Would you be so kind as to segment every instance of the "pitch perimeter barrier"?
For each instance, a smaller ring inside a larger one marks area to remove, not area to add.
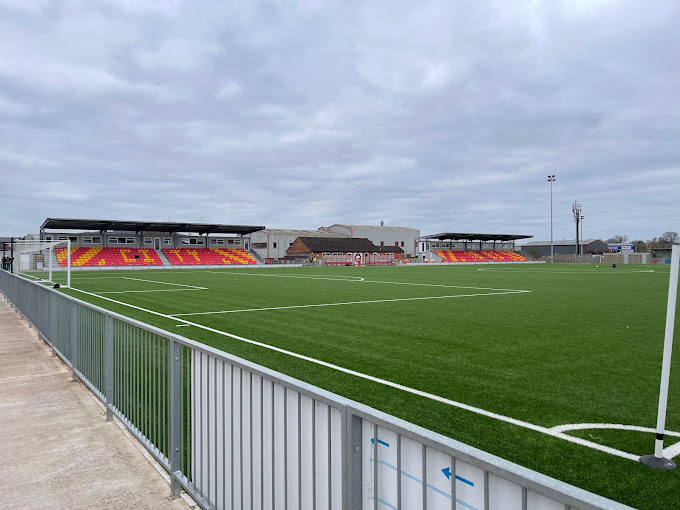
[[[625,506],[559,481],[428,430],[208,346],[106,310],[0,270],[0,290],[76,376],[107,406],[106,420],[119,419],[171,476],[171,495],[178,497],[182,487],[203,509],[335,509],[516,510],[629,509]]]

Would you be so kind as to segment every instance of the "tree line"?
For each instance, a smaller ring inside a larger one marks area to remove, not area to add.
[[[655,237],[652,239],[644,241],[642,240],[634,240],[629,242],[635,245],[635,251],[639,253],[644,253],[649,251],[649,249],[662,248],[669,248],[674,244],[680,244],[680,235],[676,232],[668,231],[663,233],[660,237]],[[629,243],[627,235],[616,235],[604,241],[611,244],[616,244]]]

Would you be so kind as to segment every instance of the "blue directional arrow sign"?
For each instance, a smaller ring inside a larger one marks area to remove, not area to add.
[[[452,474],[450,468],[451,467],[447,467],[441,470],[446,477],[450,480]],[[473,487],[474,487],[474,483],[468,480],[456,475],[455,478],[456,479]]]

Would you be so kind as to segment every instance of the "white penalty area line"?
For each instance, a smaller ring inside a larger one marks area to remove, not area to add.
[[[173,286],[185,287],[200,290],[206,290],[208,288],[189,285],[173,283],[143,279],[130,277],[121,277],[122,279],[138,281]]]
[[[597,443],[556,431],[552,429],[512,418],[419,390],[343,367],[261,342],[249,339],[190,321],[112,299],[77,289],[73,290],[121,305],[142,311],[157,316],[177,321],[187,326],[191,326],[239,341],[260,347],[325,367],[343,373],[419,396],[480,415],[541,433],[573,443],[588,447],[599,451],[631,460],[639,461],[639,456],[608,447]]]
[[[585,270],[571,271],[544,269],[546,270],[529,269],[495,268],[478,268],[477,271],[498,271],[522,273],[527,272],[531,272],[555,274],[606,274],[629,273],[654,273],[654,269],[648,270],[628,270],[624,269],[620,270],[613,269],[603,270]]]
[[[208,290],[205,288],[182,288],[178,289],[166,289],[144,290],[140,290],[118,291],[103,291],[95,293],[99,295],[104,294],[118,294],[141,293],[171,292],[192,291],[204,290]]]
[[[359,281],[364,281],[364,277],[352,276],[338,276],[334,277],[301,275],[292,275],[262,274],[238,272],[232,273],[221,271],[205,271],[210,273],[233,276],[252,276],[270,278],[287,278],[306,279],[319,280],[342,281],[352,282]]]
[[[239,275],[281,278],[294,278],[320,280],[330,280],[350,282],[356,282],[380,284],[402,285],[411,286],[418,286],[440,288],[449,288],[475,290],[484,290],[501,291],[505,293],[530,293],[530,290],[492,288],[468,286],[437,284],[421,283],[403,282],[387,281],[367,280],[362,277],[353,276],[341,277],[323,277],[303,275],[283,275],[261,274],[235,273]],[[227,273],[212,271],[217,274],[229,274]]]
[[[163,289],[131,290],[123,291],[104,291],[93,293],[98,295],[105,294],[118,294],[141,293],[170,292],[187,291],[204,290],[208,290],[208,288],[189,285],[143,279],[130,277],[99,277],[102,278],[112,278],[137,281],[162,285],[177,287],[181,287],[183,288]]]
[[[243,309],[228,310],[204,312],[186,313],[170,314],[172,317],[236,313],[263,311],[309,308],[318,307],[341,306],[349,305],[368,304],[394,302],[439,299],[446,299],[466,297],[486,296],[524,293],[529,291],[508,291],[504,292],[500,292],[454,295],[421,297],[397,298],[378,300],[371,300],[344,302],[297,305],[284,306]]]

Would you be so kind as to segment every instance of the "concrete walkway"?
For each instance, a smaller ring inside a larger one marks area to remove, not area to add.
[[[81,382],[72,382],[70,372],[60,359],[51,355],[51,350],[0,295],[0,509],[89,509],[94,508],[189,509],[184,499],[171,499],[169,485],[142,453],[141,447],[114,422],[105,422],[105,412]]]

